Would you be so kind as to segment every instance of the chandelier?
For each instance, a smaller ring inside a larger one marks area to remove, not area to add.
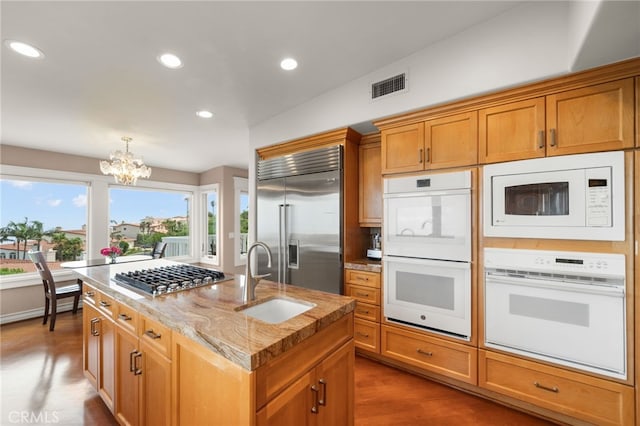
[[[113,175],[117,183],[128,185],[135,185],[138,178],[149,178],[151,174],[151,168],[145,166],[141,158],[136,158],[129,151],[129,142],[133,139],[129,137],[123,137],[120,139],[126,143],[126,152],[118,150],[110,154],[110,161],[100,161],[100,168],[102,173],[106,175]]]

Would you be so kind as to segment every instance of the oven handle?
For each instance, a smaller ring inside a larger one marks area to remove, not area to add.
[[[470,270],[471,264],[468,262],[460,261],[444,260],[440,260],[421,258],[400,257],[388,255],[389,256],[383,256],[382,260],[383,262],[407,264],[425,266],[441,267],[443,268]]]
[[[558,281],[553,281],[533,279],[518,277],[497,275],[487,272],[485,278],[486,284],[498,284],[530,287],[535,288],[540,288],[577,293],[600,295],[624,298],[625,294],[624,287],[617,287],[601,286],[585,284],[577,284]]]
[[[462,189],[458,189],[436,190],[429,190],[412,192],[394,193],[383,193],[383,199],[400,198],[404,198],[438,196],[465,195],[469,195],[471,191],[467,188]]]

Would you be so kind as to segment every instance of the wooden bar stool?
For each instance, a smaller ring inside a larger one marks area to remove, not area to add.
[[[49,311],[51,311],[51,319],[49,327],[50,331],[54,331],[57,309],[57,300],[63,298],[74,297],[73,308],[72,313],[77,313],[79,301],[82,291],[79,281],[65,281],[57,284],[53,278],[50,270],[47,264],[43,252],[29,252],[28,255],[35,265],[44,285],[45,301],[45,307],[43,325],[46,324],[49,316]]]

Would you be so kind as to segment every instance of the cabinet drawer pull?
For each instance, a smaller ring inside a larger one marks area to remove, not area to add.
[[[417,349],[417,353],[430,357],[434,355],[433,354],[432,352],[425,351],[419,348]]]
[[[559,392],[559,388],[555,386],[553,387],[549,387],[542,385],[536,381],[536,382],[533,383],[535,387],[543,390],[555,393],[557,393]]]
[[[316,385],[312,385],[310,389],[311,389],[312,395],[312,403],[311,412],[315,414],[319,413],[318,412],[318,389]]]
[[[317,403],[321,406],[326,406],[327,394],[327,384],[325,380],[323,379],[319,379],[319,383],[322,388],[322,396]]]
[[[144,334],[152,339],[159,339],[161,338],[161,334],[155,333],[152,329],[144,331]]]
[[[94,318],[90,320],[90,334],[93,336],[98,336],[101,334],[96,330],[95,325],[100,322],[100,318]]]
[[[356,292],[357,297],[358,296],[365,297],[369,297],[369,293]]]
[[[123,313],[122,313],[120,314],[119,315],[119,319],[126,321],[128,321],[132,320],[132,317],[127,315]]]
[[[359,310],[358,312],[362,314],[369,314],[369,311],[367,310]]]
[[[85,296],[89,297],[91,298],[95,296],[95,292],[91,291],[87,291],[86,293],[85,291]]]
[[[550,129],[550,145],[551,147],[555,147],[557,143],[556,138],[556,129]]]
[[[543,149],[544,147],[544,130],[540,130],[538,136],[538,147],[539,149]]]
[[[357,275],[356,279],[364,281],[369,281],[369,278],[368,277],[358,276]]]
[[[369,337],[369,334],[360,332],[357,332],[358,335],[362,337],[367,338]]]
[[[426,148],[425,153],[425,162],[430,162],[430,148]]]
[[[421,147],[419,150],[419,163],[422,163],[423,161],[423,150]]]
[[[137,353],[137,350],[134,349],[134,350],[130,352],[130,372],[134,372],[135,369],[134,364],[134,358]]]
[[[130,372],[134,372],[134,375],[138,375],[142,374],[142,371],[138,366],[137,360],[141,358],[142,354],[142,353],[135,349],[130,353]]]
[[[109,307],[112,305],[109,303],[104,301],[100,301],[100,305],[103,307]]]

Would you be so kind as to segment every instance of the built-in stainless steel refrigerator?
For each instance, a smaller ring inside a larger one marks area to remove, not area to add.
[[[257,273],[271,273],[270,280],[338,294],[342,292],[342,153],[342,146],[336,146],[279,157],[257,162],[257,240],[266,243],[272,250],[272,268],[267,268],[267,257],[265,251],[258,249]]]

